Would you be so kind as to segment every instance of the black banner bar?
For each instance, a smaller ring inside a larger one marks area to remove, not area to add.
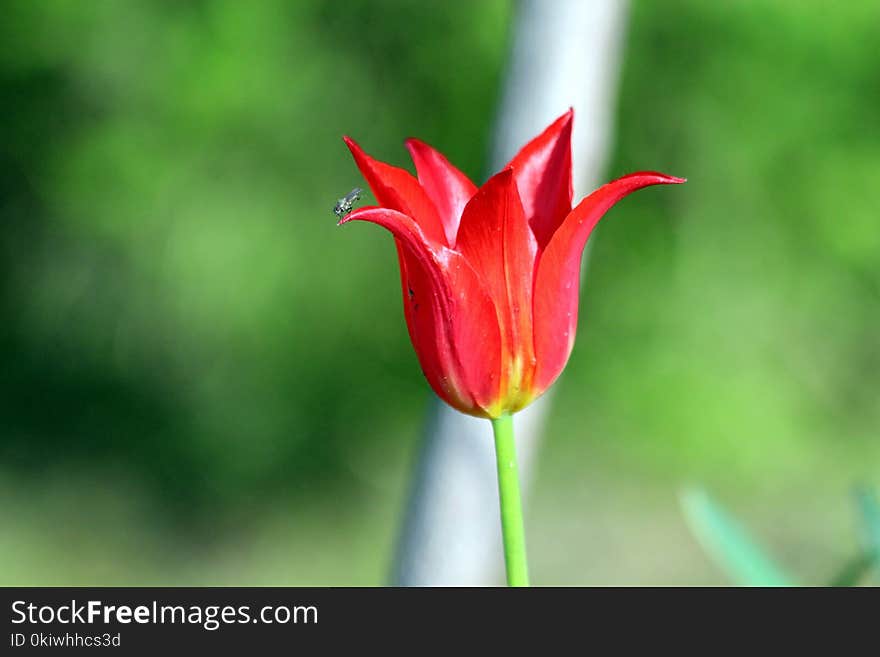
[[[548,646],[576,641],[585,648],[612,640],[615,650],[657,641],[668,645],[712,635],[712,645],[768,631],[777,635],[796,617],[799,635],[829,623],[829,616],[820,614],[816,599],[827,596],[802,589],[773,590],[561,588],[503,589],[250,588],[1,588],[5,634],[0,639],[0,655],[40,651],[108,652],[115,654],[203,654],[209,650],[290,654],[306,647],[322,654],[353,648],[407,646],[414,652],[477,638],[497,646],[533,636]],[[856,613],[848,618],[857,629],[859,605],[851,605]],[[876,608],[867,598],[860,605],[863,612]]]

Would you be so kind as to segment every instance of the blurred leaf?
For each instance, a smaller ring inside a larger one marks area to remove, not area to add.
[[[880,560],[880,503],[877,498],[876,493],[871,487],[863,486],[856,489],[856,502],[862,526],[862,552],[846,564],[831,582],[831,586],[854,586],[860,583],[862,579],[872,571]]]
[[[856,492],[856,502],[862,519],[864,548],[865,552],[872,555],[875,560],[880,559],[880,502],[874,489],[869,487],[859,487]]]
[[[874,567],[877,561],[877,554],[873,553],[864,553],[857,556],[845,564],[839,572],[831,581],[829,585],[836,587],[845,587],[856,586]]]
[[[796,583],[779,568],[765,552],[755,543],[742,526],[701,488],[690,488],[681,493],[681,503],[690,528],[706,552],[737,584],[748,586],[791,586]]]

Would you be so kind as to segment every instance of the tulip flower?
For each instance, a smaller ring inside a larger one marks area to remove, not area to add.
[[[463,413],[491,420],[495,431],[502,504],[502,515],[509,580],[513,561],[513,583],[526,583],[525,556],[510,416],[538,398],[556,380],[570,356],[576,333],[580,272],[583,248],[597,222],[615,203],[633,191],[655,184],[681,183],[685,180],[651,171],[629,174],[603,186],[573,206],[571,143],[573,113],[570,109],[530,142],[500,171],[479,188],[434,148],[413,138],[405,142],[419,176],[369,157],[351,138],[344,138],[379,207],[364,207],[342,218],[339,224],[362,220],[382,226],[394,235],[399,260],[405,317],[412,343],[427,381],[441,399]],[[508,552],[508,524],[512,534],[515,555]]]

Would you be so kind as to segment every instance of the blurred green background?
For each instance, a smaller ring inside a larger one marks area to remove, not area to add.
[[[6,2],[0,28],[0,387],[0,584],[100,584],[380,584],[385,582],[430,394],[411,348],[402,317],[396,261],[389,235],[370,225],[337,230],[330,208],[361,179],[339,137],[351,133],[375,156],[409,167],[401,140],[414,134],[435,145],[475,179],[481,179],[510,36],[510,1],[453,2],[31,2]],[[719,2],[632,2],[610,177],[644,168],[689,177],[685,188],[644,190],[614,209],[594,237],[575,354],[561,380],[527,511],[533,578],[539,584],[721,583],[727,580],[704,556],[681,519],[676,492],[689,481],[703,483],[801,579],[825,581],[855,549],[857,523],[847,495],[855,482],[880,482],[880,225],[880,59],[877,54],[878,2]]]

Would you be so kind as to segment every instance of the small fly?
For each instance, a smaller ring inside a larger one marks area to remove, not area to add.
[[[337,201],[333,211],[336,216],[341,219],[351,212],[355,203],[360,199],[362,192],[361,188],[355,187],[353,190]]]

